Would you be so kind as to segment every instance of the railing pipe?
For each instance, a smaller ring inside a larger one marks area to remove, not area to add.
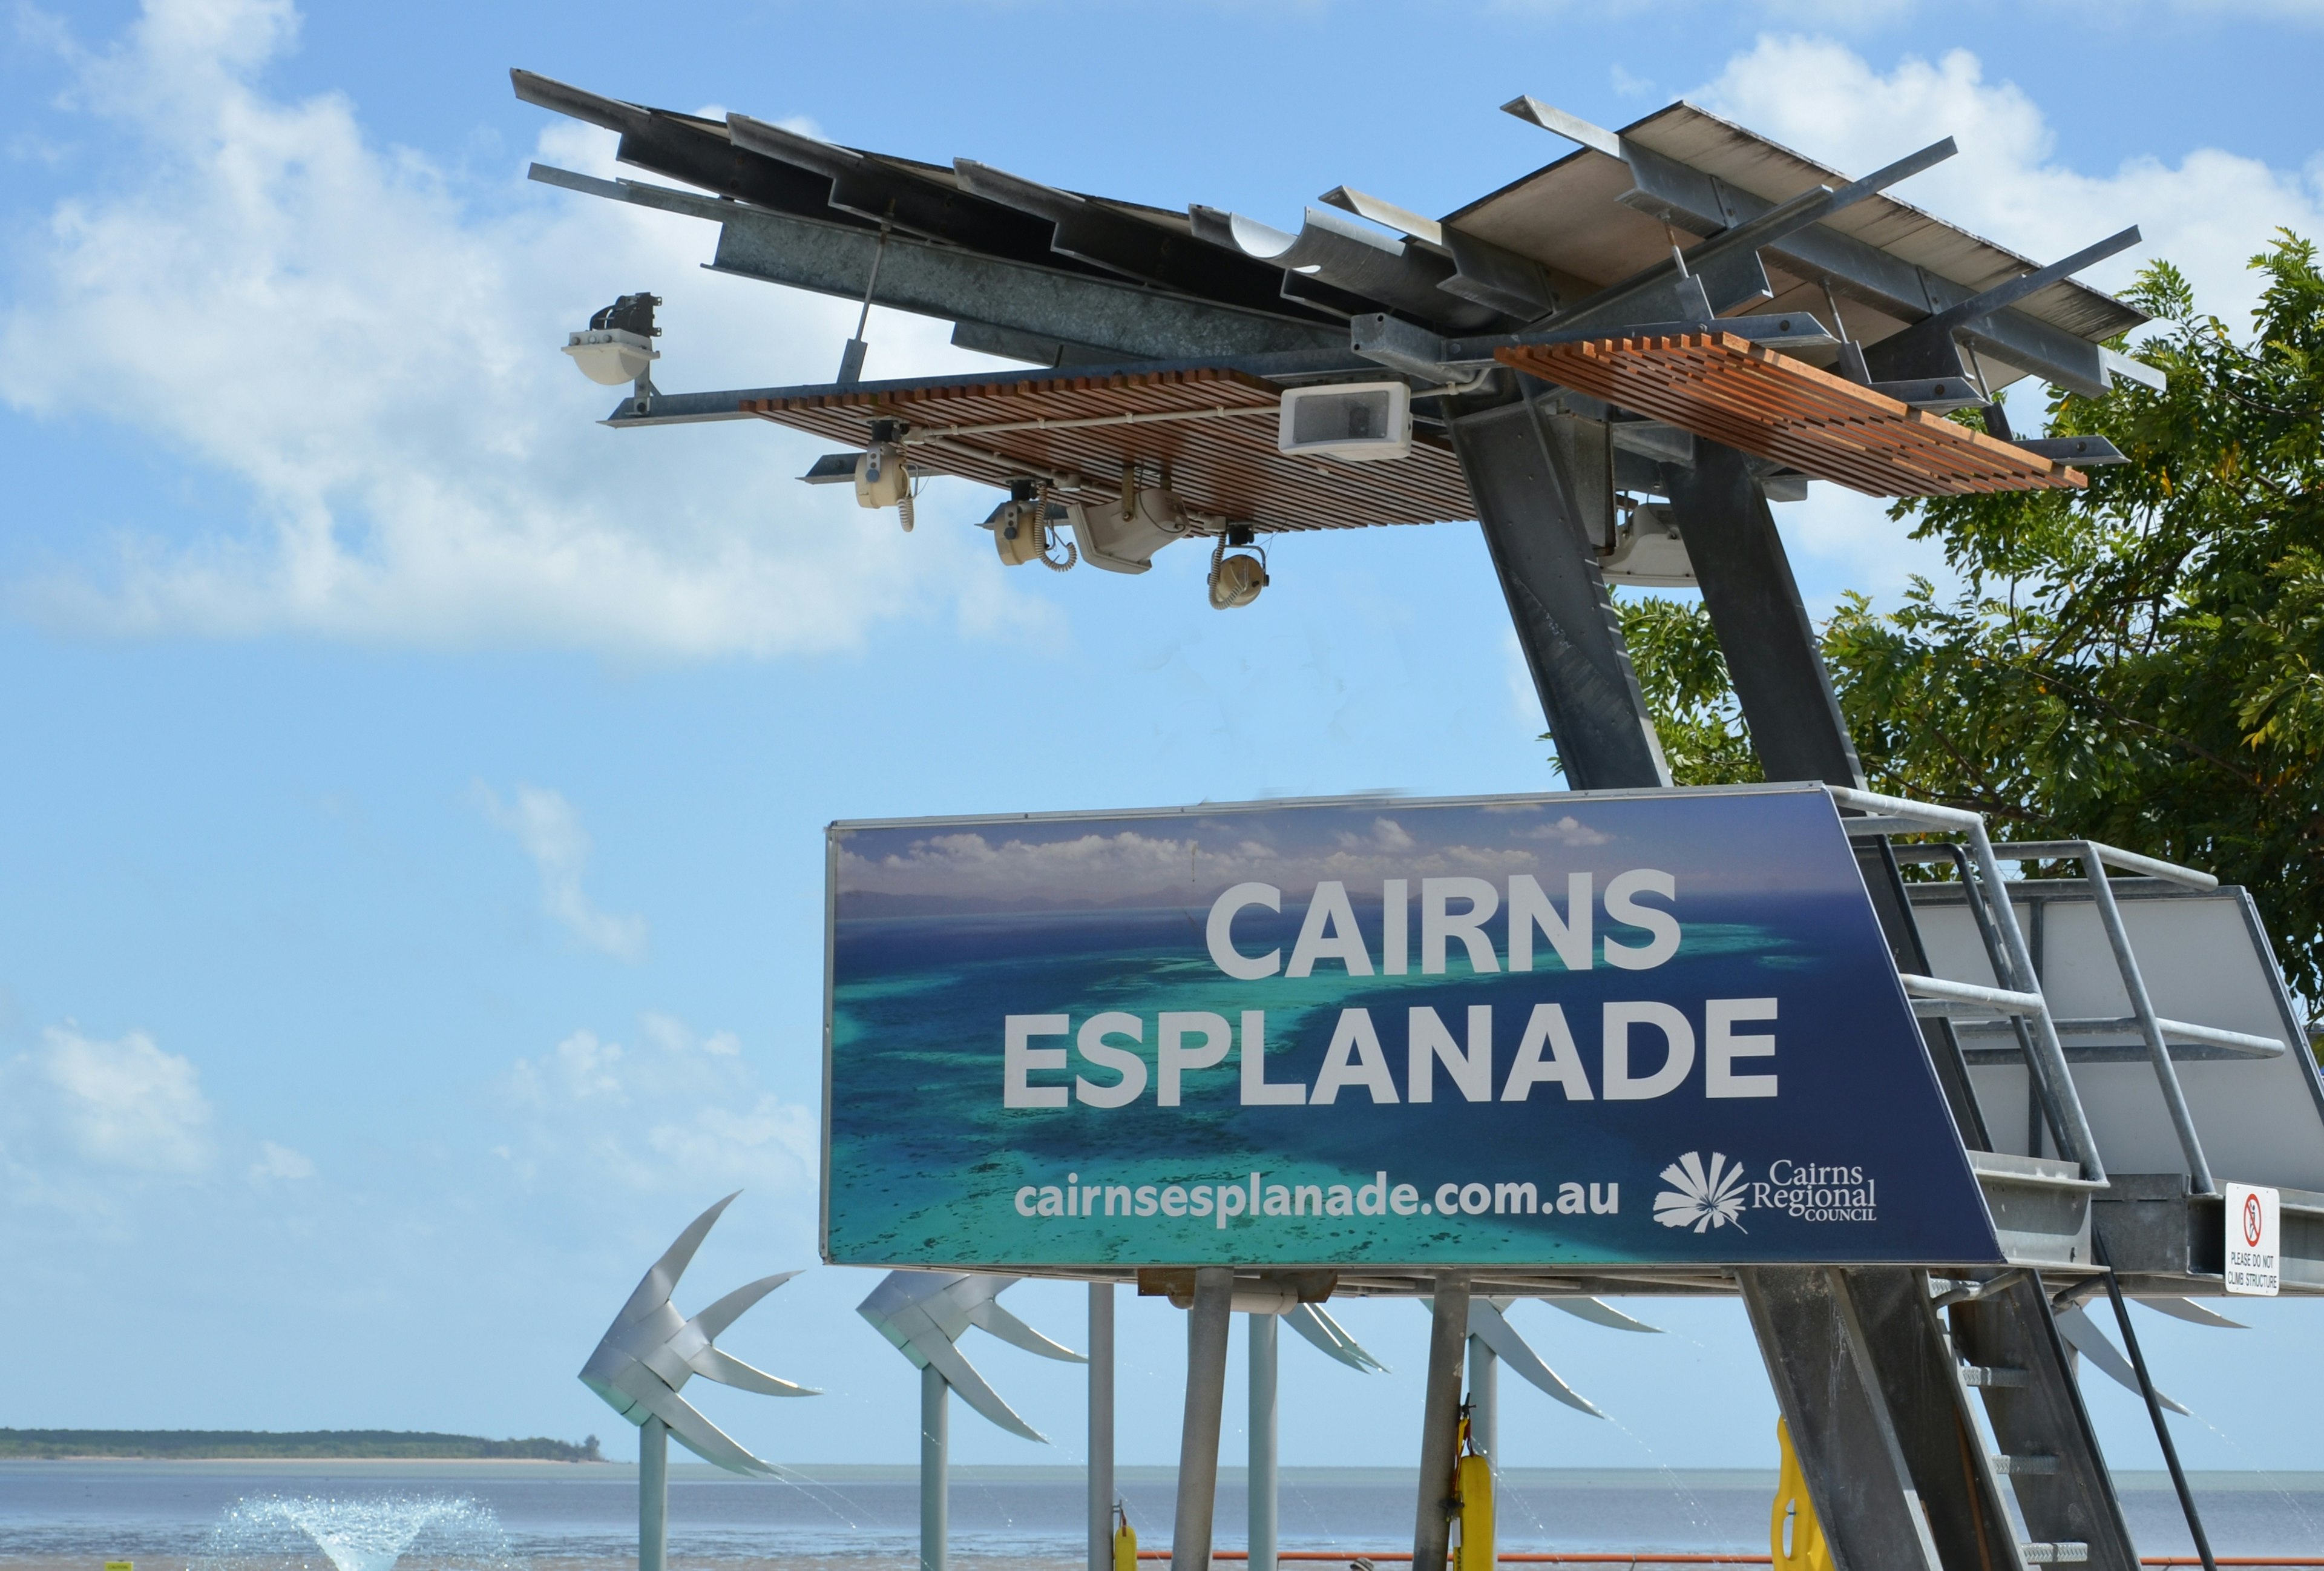
[[[2040,996],[2040,983],[1981,815],[1845,787],[1825,787],[1837,805],[1965,833],[1986,889],[1996,892],[1994,913],[2011,975],[2001,978],[2010,991]],[[2104,1165],[2070,1074],[2062,1048],[2046,1006],[2030,1016],[2034,1027],[2034,1059],[2056,1114],[2062,1156],[2080,1163],[2085,1177],[2098,1183],[2106,1180]]]
[[[2193,1192],[2207,1196],[2218,1193],[2171,1057],[2163,1028],[2146,988],[2102,861],[2102,848],[2093,842],[2078,842],[2085,873],[2140,1032],[2146,1044],[2157,1083],[2188,1166]]]

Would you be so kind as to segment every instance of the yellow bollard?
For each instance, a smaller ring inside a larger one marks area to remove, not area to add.
[[[1773,1571],[1834,1571],[1831,1551],[1825,1541],[1783,1419],[1779,1416],[1777,1428],[1780,1455],[1779,1477],[1771,1511],[1770,1539]]]
[[[1494,1499],[1490,1469],[1488,1458],[1472,1451],[1460,1457],[1456,1472],[1459,1535],[1453,1571],[1494,1571],[1496,1561]]]
[[[1118,1526],[1112,1543],[1112,1571],[1138,1571],[1137,1534],[1128,1520],[1125,1510],[1117,1505]]]

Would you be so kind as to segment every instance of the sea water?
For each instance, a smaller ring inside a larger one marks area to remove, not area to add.
[[[629,1465],[534,1463],[0,1461],[0,1571],[97,1571],[106,1559],[134,1559],[142,1571],[198,1571],[228,1514],[266,1502],[445,1498],[470,1502],[494,1519],[506,1566],[553,1571],[635,1563],[636,1471]],[[671,1559],[685,1568],[823,1562],[908,1565],[917,1547],[917,1482],[910,1467],[794,1467],[776,1480],[750,1480],[682,1463],[671,1468],[669,1524]],[[1774,1474],[1757,1470],[1510,1470],[1499,1500],[1499,1545],[1505,1549],[1765,1553]],[[1078,1469],[954,1466],[951,1495],[952,1548],[958,1560],[1063,1566],[1079,1562],[1085,1539],[1084,1484]],[[1285,1468],[1279,1485],[1281,1547],[1356,1554],[1409,1547],[1415,1488],[1404,1470]],[[2202,1474],[2197,1482],[2213,1547],[2221,1555],[2324,1556],[2324,1474]],[[2192,1548],[2166,1477],[2126,1472],[2119,1479],[2126,1518],[2144,1554],[2188,1554]],[[1174,1493],[1169,1469],[1121,1468],[1119,1488],[1145,1547],[1167,1547]],[[1239,1470],[1222,1470],[1217,1547],[1240,1548],[1246,1503]],[[407,1556],[401,1571],[427,1571]]]

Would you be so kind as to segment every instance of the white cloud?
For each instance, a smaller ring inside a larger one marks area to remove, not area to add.
[[[512,804],[504,804],[493,790],[478,782],[475,788],[475,799],[494,823],[514,835],[535,864],[540,878],[544,911],[591,947],[632,963],[643,958],[648,940],[648,925],[642,916],[616,916],[599,910],[583,891],[582,878],[593,845],[572,805],[558,790],[519,785]]]
[[[262,1141],[259,1159],[250,1166],[247,1175],[253,1183],[263,1185],[277,1180],[296,1182],[314,1178],[317,1169],[311,1159],[300,1152],[270,1141]]]
[[[1896,188],[1898,197],[2043,262],[2138,223],[2144,244],[2083,274],[2100,288],[2121,289],[2145,261],[2167,257],[2189,275],[2200,306],[2241,328],[2259,291],[2245,263],[2282,226],[2324,235],[2324,194],[2315,172],[2276,170],[2253,158],[2214,149],[2197,150],[2173,165],[2149,157],[2128,159],[2111,172],[2086,173],[2058,162],[2055,133],[2041,106],[2013,81],[1990,81],[1978,57],[1958,49],[1933,61],[1907,56],[1885,72],[1831,39],[1768,36],[1730,60],[1719,77],[1687,97],[1849,174],[1861,174],[1949,134],[1958,139],[1960,154]],[[1942,582],[1950,577],[1937,545],[1910,541],[1886,515],[1886,504],[1819,483],[1806,502],[1776,510],[1812,610],[1828,614],[1844,585],[1892,602],[1915,572]],[[2011,400],[2020,428],[2039,422],[2042,390],[2029,382]]]
[[[523,1119],[521,1137],[493,1148],[524,1182],[610,1183],[635,1190],[685,1188],[712,1182],[796,1190],[810,1184],[820,1137],[814,1108],[787,1101],[763,1087],[733,1032],[701,1033],[674,1015],[650,1012],[641,1019],[646,1045],[633,1052],[587,1030],[576,1030],[545,1055],[516,1060],[503,1084]]]
[[[1594,846],[1609,843],[1612,836],[1582,824],[1572,815],[1565,815],[1552,822],[1530,829],[1517,832],[1517,837],[1543,840],[1576,847]]]
[[[1423,843],[1394,818],[1374,818],[1368,834],[1341,833],[1330,847],[1282,848],[1257,841],[1150,836],[1125,828],[1110,835],[1059,830],[1059,838],[1041,840],[1038,827],[1006,836],[960,830],[910,841],[902,849],[866,857],[850,845],[840,850],[836,883],[842,892],[865,892],[895,896],[1130,906],[1147,901],[1206,900],[1228,885],[1255,878],[1302,897],[1320,879],[1337,879],[1377,891],[1380,878],[1535,872],[1542,855],[1519,846]],[[1615,839],[1569,816],[1540,831],[1512,830],[1511,838],[1549,839],[1577,848],[1609,844]],[[1511,804],[1514,811],[1536,812],[1540,803]]]
[[[603,1043],[594,1031],[582,1030],[571,1033],[540,1060],[518,1059],[511,1073],[512,1086],[523,1099],[540,1105],[554,1102],[578,1103],[599,1099],[619,1102],[624,1099],[622,1084],[616,1072],[623,1050],[618,1043]]]
[[[844,494],[794,483],[818,444],[768,426],[613,434],[596,426],[614,394],[581,382],[558,350],[563,333],[617,292],[648,286],[666,298],[663,382],[673,386],[755,385],[825,376],[853,319],[849,306],[703,272],[715,230],[702,222],[524,184],[516,170],[481,187],[367,137],[352,103],[333,94],[291,102],[269,96],[261,79],[296,34],[297,13],[280,0],[153,0],[110,50],[68,54],[75,134],[117,154],[112,174],[26,226],[0,334],[0,398],[27,416],[109,419],[247,489],[249,524],[196,536],[161,522],[123,520],[109,556],[9,586],[18,613],[101,633],[245,635],[279,632],[436,645],[540,643],[674,658],[852,648],[874,621],[954,610],[972,635],[1055,632],[965,530],[924,529],[910,539]],[[890,370],[980,364],[945,347],[943,325],[879,313],[873,359]],[[543,160],[611,175],[613,137],[544,116]]]
[[[1730,61],[1719,78],[1688,97],[1704,106],[1854,175],[1868,171],[1950,134],[1959,141],[1960,154],[1896,188],[1895,195],[2043,262],[2065,254],[2136,222],[2144,245],[2082,275],[2102,287],[2121,287],[2147,259],[2168,257],[2188,273],[2204,307],[2236,323],[2258,296],[2255,280],[2244,264],[2283,225],[2314,234],[2324,227],[2323,193],[2312,173],[2275,170],[2257,159],[2213,148],[2194,151],[2174,165],[2147,156],[2127,159],[2111,172],[2086,173],[2056,161],[2054,132],[2039,105],[2013,81],[1988,82],[1980,59],[1962,49],[1932,61],[1908,55],[1884,74],[1856,52],[1827,39],[1769,36]]]
[[[113,1041],[92,1039],[69,1025],[45,1030],[37,1066],[61,1127],[81,1156],[98,1165],[157,1172],[197,1173],[209,1165],[212,1107],[199,1087],[198,1071],[189,1058],[162,1051],[147,1033],[134,1030]]]

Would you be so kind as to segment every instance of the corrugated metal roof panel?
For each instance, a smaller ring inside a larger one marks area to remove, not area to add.
[[[1660,223],[1619,203],[1632,184],[1627,164],[1607,154],[1583,148],[1446,217],[1444,222],[1606,287],[1666,258],[1671,237]],[[1817,186],[1845,184],[1849,176],[1683,101],[1638,120],[1618,134],[1769,201],[1780,201]],[[1969,290],[1980,290],[2033,270],[2037,263],[1898,199],[1875,194],[1826,220],[1824,227],[1869,245]],[[2113,336],[2144,322],[2144,315],[2086,284],[2066,281],[2018,303],[2016,310],[2093,342]],[[1865,324],[1854,335],[1873,342],[1903,325],[1863,308]],[[1821,304],[1821,291],[1803,298],[1784,296],[1779,283],[1779,297],[1791,309],[1813,309]],[[1694,236],[1678,235],[1683,250],[1698,243]]]

